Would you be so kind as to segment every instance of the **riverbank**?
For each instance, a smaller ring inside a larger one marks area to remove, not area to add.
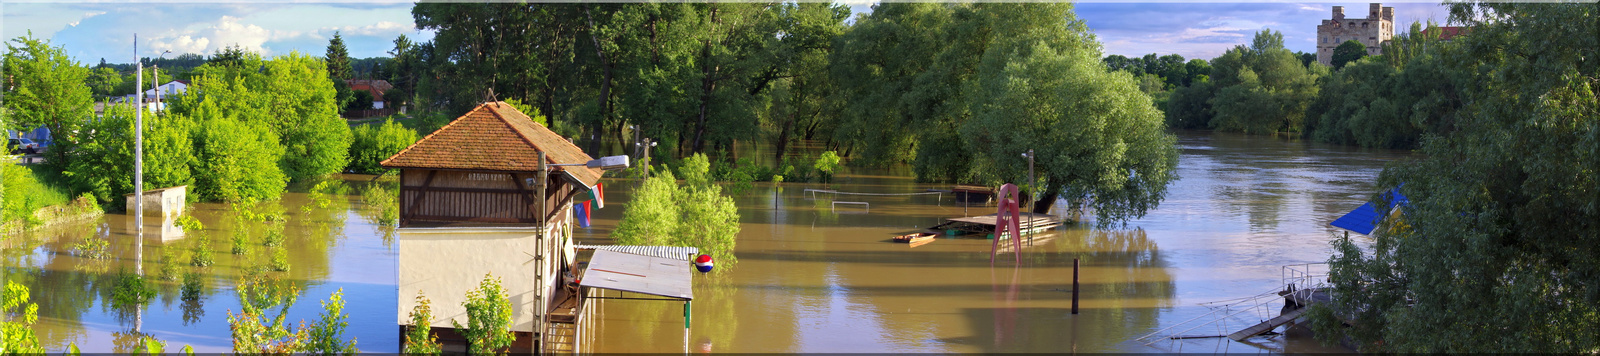
[[[97,218],[104,215],[103,209],[90,197],[85,195],[64,204],[51,205],[37,209],[31,214],[32,221],[17,219],[0,223],[0,234],[10,237],[17,236],[24,231]]]

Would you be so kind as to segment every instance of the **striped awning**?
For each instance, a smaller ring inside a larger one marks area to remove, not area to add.
[[[573,249],[582,250],[601,250],[626,253],[630,254],[663,258],[690,260],[699,253],[698,248],[692,247],[662,246],[609,245],[575,245]]]

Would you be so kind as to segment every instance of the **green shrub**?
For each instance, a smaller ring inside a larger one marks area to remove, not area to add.
[[[322,302],[324,313],[320,315],[320,320],[312,325],[307,331],[307,341],[303,349],[298,351],[316,354],[337,354],[346,355],[360,353],[356,346],[356,339],[352,338],[347,342],[343,341],[343,331],[348,325],[347,320],[349,315],[342,312],[345,304],[342,298],[342,287],[330,296],[329,301]]]
[[[286,249],[282,247],[278,247],[269,249],[273,250],[269,263],[268,269],[277,272],[284,272],[289,271],[291,267],[287,255]]]
[[[381,168],[380,163],[419,140],[417,132],[389,119],[380,125],[361,125],[352,130],[352,142],[349,149],[350,162],[346,170],[355,173],[376,174],[392,172],[392,170]]]
[[[229,117],[215,117],[198,126],[196,149],[197,157],[194,173],[196,186],[193,193],[202,201],[255,201],[277,199],[285,189],[288,177],[278,167],[279,157],[284,154],[284,148],[278,144],[276,135],[263,125],[237,121]]]
[[[227,318],[232,332],[233,352],[243,354],[285,354],[301,350],[307,339],[307,327],[291,333],[286,323],[286,313],[298,298],[300,291],[295,285],[281,281],[274,276],[256,273],[248,273],[241,276],[236,288],[241,310],[236,314],[230,309]],[[272,308],[278,308],[275,316],[266,316],[266,311]]]
[[[644,181],[641,187],[634,192],[621,221],[612,236],[619,245],[659,245],[695,247],[727,266],[716,271],[727,271],[736,260],[733,253],[739,228],[739,217],[733,199],[722,192],[721,188],[709,180],[710,165],[704,155],[697,154],[684,160],[679,170],[686,177],[680,186],[670,171],[663,169]]]
[[[433,318],[431,314],[430,301],[419,291],[415,300],[417,304],[409,314],[411,323],[404,336],[404,353],[411,354],[437,355],[442,353],[442,347],[438,342],[436,336],[432,335],[430,331]]]
[[[61,204],[68,201],[68,195],[44,184],[34,172],[27,167],[15,164],[12,158],[0,159],[0,224],[17,221],[30,225],[40,223],[34,215],[35,211],[46,206]]]
[[[841,159],[834,151],[827,151],[822,153],[814,163],[813,166],[820,175],[822,182],[831,182],[832,177],[836,168],[839,166]]]
[[[38,305],[29,302],[30,296],[28,287],[13,281],[6,281],[4,290],[0,297],[0,315],[6,316],[0,322],[0,347],[6,354],[41,354],[45,352],[32,328],[38,319]]]
[[[97,237],[91,236],[69,246],[69,251],[72,255],[84,258],[93,259],[105,259],[110,256],[107,250],[109,246],[109,240]]]
[[[466,310],[468,322],[466,326],[452,320],[452,325],[465,336],[469,344],[469,352],[473,354],[503,354],[511,345],[515,337],[510,329],[512,321],[512,307],[505,290],[501,285],[500,279],[487,274],[478,289],[467,292],[467,301],[462,305]]]
[[[213,251],[212,253],[209,233],[197,230],[191,234],[195,235],[195,244],[192,252],[190,265],[197,267],[207,267],[214,264]]]
[[[175,246],[162,246],[160,267],[158,277],[159,279],[169,281],[176,281],[180,277],[181,269],[180,257]]]

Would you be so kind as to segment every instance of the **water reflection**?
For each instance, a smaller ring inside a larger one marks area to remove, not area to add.
[[[883,170],[845,168],[832,184],[796,183],[760,184],[734,199],[740,208],[739,266],[721,275],[696,276],[691,330],[684,336],[681,303],[640,301],[604,301],[586,334],[586,351],[601,352],[888,352],[1162,352],[1131,340],[1206,312],[1198,303],[1252,295],[1277,287],[1280,265],[1324,261],[1329,254],[1327,222],[1364,201],[1379,168],[1404,154],[1226,134],[1180,133],[1180,177],[1159,209],[1117,231],[1068,227],[1042,234],[1021,252],[1022,265],[991,267],[989,239],[944,237],[915,248],[887,241],[892,236],[933,226],[945,218],[993,213],[994,207],[965,207],[938,196],[855,196],[837,199],[871,203],[867,214],[838,214],[827,197],[812,198],[807,188],[869,193],[912,193],[949,186],[914,183],[907,166]],[[350,174],[334,181],[297,185],[282,199],[249,207],[251,213],[283,215],[283,224],[236,220],[237,212],[223,204],[191,204],[191,211],[208,229],[171,241],[151,238],[139,249],[125,215],[44,229],[3,240],[4,277],[30,286],[42,320],[34,328],[48,349],[57,352],[73,341],[88,352],[126,351],[138,331],[168,342],[168,351],[189,344],[202,353],[231,351],[226,311],[241,309],[235,292],[238,276],[270,267],[274,254],[284,256],[287,272],[272,272],[303,291],[304,301],[321,300],[343,287],[350,317],[346,336],[358,338],[363,352],[398,352],[392,219],[383,214],[393,203],[364,200],[362,193],[387,181]],[[200,281],[195,298],[186,298],[181,281],[158,281],[158,302],[134,311],[133,318],[107,305],[117,271],[141,268],[150,273],[173,261]],[[578,243],[604,243],[628,203],[635,181],[607,180],[607,208],[595,211],[593,227],[575,229]],[[1258,337],[1251,345],[1212,339],[1190,350],[1321,351],[1313,342]],[[288,308],[289,321],[313,319],[321,312],[319,303],[302,301]],[[1080,259],[1080,314],[1071,315],[1072,259]],[[96,259],[73,251],[86,241],[105,241],[106,259]],[[211,251],[215,262],[206,268],[185,264],[201,250]],[[230,254],[236,231],[247,238],[250,254]],[[263,245],[264,235],[282,228],[284,242],[275,248]],[[146,231],[158,231],[161,222],[147,221]]]

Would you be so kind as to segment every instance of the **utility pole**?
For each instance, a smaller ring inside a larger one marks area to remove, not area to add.
[[[1028,210],[1029,236],[1028,242],[1031,247],[1033,233],[1031,228],[1033,221],[1032,210],[1033,212],[1036,198],[1036,189],[1034,186],[1036,183],[1034,172],[1034,150],[1030,148],[1022,155],[1029,160],[1028,186],[1027,204]]]
[[[143,223],[143,211],[142,150],[142,114],[143,110],[142,83],[142,60],[138,57],[137,44],[137,36],[135,33],[134,42],[134,48],[136,64],[136,89],[134,99],[136,104],[134,156],[134,190],[135,204],[134,211],[137,238],[135,251],[136,261],[142,261]],[[142,275],[142,263],[137,263],[135,267],[137,274]]]

